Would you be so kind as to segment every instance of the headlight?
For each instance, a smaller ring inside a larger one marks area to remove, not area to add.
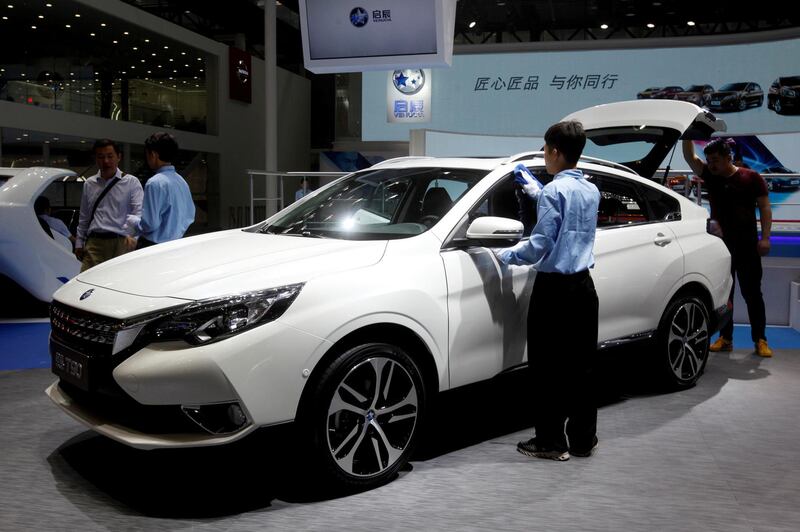
[[[146,342],[154,342],[180,339],[194,345],[200,345],[223,339],[272,321],[281,316],[296,298],[303,286],[303,283],[217,298],[202,300],[177,309],[174,313],[160,317],[147,324],[139,336]]]
[[[786,87],[785,87],[781,90],[781,94],[784,96],[792,98],[796,97],[796,91],[790,88]]]

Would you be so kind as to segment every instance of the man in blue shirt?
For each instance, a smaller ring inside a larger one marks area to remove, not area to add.
[[[140,220],[131,220],[139,236],[137,249],[181,238],[195,217],[195,208],[189,187],[183,177],[176,172],[172,162],[178,154],[178,143],[170,133],[159,132],[150,136],[145,142],[145,154],[149,167],[156,172],[145,184],[142,214]]]
[[[528,358],[532,376],[535,437],[517,444],[518,451],[528,456],[564,461],[571,456],[590,457],[597,445],[596,429],[597,413],[593,389],[592,370],[598,337],[598,299],[589,270],[594,264],[593,249],[600,193],[576,167],[586,141],[584,130],[578,121],[556,123],[545,134],[544,160],[548,172],[555,178],[538,192],[537,222],[529,239],[497,253],[499,260],[508,265],[532,265],[537,271],[528,314]]]

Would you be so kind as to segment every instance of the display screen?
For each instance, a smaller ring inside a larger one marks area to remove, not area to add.
[[[314,60],[429,54],[437,54],[437,27],[435,2],[428,0],[406,0],[395,2],[388,0],[306,0],[306,24],[310,58]]]

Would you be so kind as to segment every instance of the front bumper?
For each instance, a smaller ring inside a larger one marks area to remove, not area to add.
[[[329,348],[328,342],[290,326],[275,321],[219,342],[203,346],[190,346],[181,342],[153,344],[140,349],[123,360],[99,366],[104,373],[85,388],[62,378],[46,390],[52,401],[74,418],[97,432],[130,446],[144,449],[220,445],[242,438],[257,428],[293,420],[307,376],[304,370],[310,356]],[[236,403],[247,421],[234,431],[211,433],[188,415],[186,410]],[[50,348],[55,358],[58,346]]]

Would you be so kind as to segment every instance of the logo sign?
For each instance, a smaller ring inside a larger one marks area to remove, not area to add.
[[[250,78],[250,72],[247,64],[242,60],[238,60],[238,64],[236,66],[236,72],[240,82],[244,84],[248,83]]]
[[[389,73],[387,80],[387,123],[413,123],[430,122],[431,110],[431,69],[399,69]]]
[[[425,86],[425,75],[423,69],[406,69],[402,70],[395,70],[392,75],[392,79],[394,86],[401,94],[408,95],[412,95],[417,93]]]
[[[354,27],[359,27],[359,28],[364,26],[368,23],[369,19],[369,14],[364,8],[360,7],[356,7],[351,10],[350,15],[350,20]]]
[[[229,47],[228,77],[229,79],[229,95],[231,99],[247,103],[251,103],[252,99],[252,63],[250,54],[242,50],[233,47]]]
[[[89,289],[82,294],[79,299],[82,300],[84,300],[91,296],[91,295],[94,291],[94,289]]]

